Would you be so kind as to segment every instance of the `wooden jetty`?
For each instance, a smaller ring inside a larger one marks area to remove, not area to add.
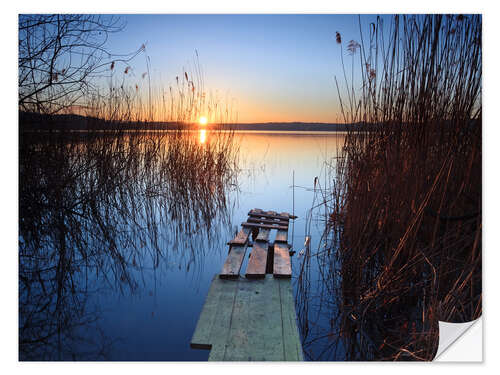
[[[247,221],[243,223],[241,229],[229,243],[229,252],[220,274],[215,276],[213,280],[191,341],[191,347],[210,350],[209,361],[303,361],[302,348],[298,331],[291,279],[291,264],[288,241],[288,220],[297,218],[287,213],[279,213],[254,209],[249,212]],[[251,247],[245,278],[240,273],[246,252]],[[273,230],[277,231],[274,242],[270,243],[270,235]]]

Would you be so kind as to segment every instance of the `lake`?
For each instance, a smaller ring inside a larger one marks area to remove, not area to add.
[[[330,186],[337,153],[343,145],[344,135],[331,133],[236,132],[232,141],[239,151],[235,160],[236,172],[221,172],[220,180],[215,181],[203,171],[211,166],[194,160],[189,174],[177,166],[174,172],[162,172],[181,160],[177,153],[155,162],[152,149],[159,146],[154,132],[139,146],[127,141],[117,145],[112,135],[102,136],[106,141],[97,140],[95,147],[89,147],[84,136],[73,135],[69,141],[59,134],[57,142],[48,136],[32,135],[21,136],[20,159],[20,215],[19,316],[20,360],[205,361],[209,351],[191,349],[189,344],[212,279],[221,269],[227,253],[227,244],[252,208],[293,213],[299,217],[289,229],[289,240],[296,252],[292,259],[293,283],[299,322],[306,360],[341,360],[346,355],[343,346],[329,337],[335,303],[325,294],[317,260],[307,258],[307,281],[298,277],[305,258],[303,254],[305,235],[311,235],[311,252],[321,249],[325,221],[324,194]],[[190,135],[194,139],[190,147],[209,147],[213,133],[203,130]],[[123,165],[116,161],[134,147],[141,156],[139,162],[123,156]],[[161,185],[167,178],[175,182],[175,188]]]

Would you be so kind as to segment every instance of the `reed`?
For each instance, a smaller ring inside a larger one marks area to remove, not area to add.
[[[438,340],[438,321],[461,322],[473,320],[481,316],[481,217],[481,127],[482,115],[481,92],[482,53],[481,44],[481,15],[408,15],[394,17],[388,29],[380,19],[370,26],[367,40],[360,27],[361,41],[348,44],[351,54],[359,56],[359,79],[344,79],[344,86],[337,84],[345,122],[350,124],[344,147],[337,161],[330,197],[325,203],[329,209],[326,232],[329,251],[317,257],[327,292],[337,297],[329,306],[334,328],[330,333],[343,348],[345,359],[412,360],[431,360],[436,353]],[[339,34],[336,41],[344,48]]]
[[[151,85],[148,72],[143,76],[145,85],[136,88],[128,65],[119,73],[122,63],[109,64],[109,90],[88,91],[78,106],[66,107],[63,112],[84,115],[87,131],[79,132],[68,131],[60,124],[46,124],[49,131],[30,131],[21,126],[19,145],[19,351],[21,360],[104,359],[112,343],[99,332],[99,307],[89,304],[90,295],[109,287],[122,292],[140,293],[145,273],[168,268],[172,262],[199,278],[207,252],[218,252],[224,243],[223,230],[231,227],[229,195],[238,189],[238,146],[231,130],[224,127],[229,115],[219,110],[210,112],[208,107],[220,104],[204,98],[202,77],[195,78],[196,87],[186,71],[177,91],[167,98],[160,95],[161,91]],[[202,114],[217,122],[205,130],[203,140],[194,124]],[[91,351],[81,353],[82,341],[89,339],[97,341],[85,344]],[[58,125],[58,131],[52,131],[53,125]],[[55,121],[55,117],[39,117]]]

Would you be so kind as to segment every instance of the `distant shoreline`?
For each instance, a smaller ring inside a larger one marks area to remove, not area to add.
[[[308,131],[315,132],[313,131],[328,132],[336,132],[341,131],[343,132],[348,130],[348,126],[344,124],[328,123],[306,123],[300,122],[278,123],[256,123],[234,124],[229,125],[233,130],[246,131]]]
[[[188,125],[171,122],[133,123],[111,123],[95,118],[77,115],[44,115],[33,113],[19,112],[19,128],[23,131],[44,131],[57,130],[62,131],[66,130],[71,131],[95,131],[118,130],[170,130],[174,129],[193,130],[197,130],[201,128],[196,124],[192,125]],[[257,131],[315,132],[343,132],[348,131],[351,125],[332,123],[326,123],[288,122],[284,123],[272,122],[264,123],[210,124],[202,128],[209,130]]]

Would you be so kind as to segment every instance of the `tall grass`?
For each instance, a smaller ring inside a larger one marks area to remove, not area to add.
[[[463,322],[475,319],[482,313],[481,272],[481,204],[481,128],[482,114],[481,91],[482,54],[481,41],[481,15],[420,15],[394,17],[388,29],[381,19],[371,25],[367,37],[362,32],[360,43],[351,41],[348,46],[350,53],[359,55],[360,86],[344,69],[344,85],[337,83],[345,122],[351,124],[343,150],[338,160],[329,208],[327,228],[330,256],[323,255],[320,265],[327,288],[337,296],[335,306],[341,313],[336,319],[336,337],[344,346],[346,359],[429,360],[435,355],[438,341],[438,321]],[[336,40],[345,52],[340,32]]]
[[[230,123],[234,123],[237,115],[229,100],[225,102],[214,92],[205,88],[203,72],[197,52],[190,70],[184,70],[168,84],[152,76],[149,58],[144,47],[147,70],[143,72],[136,71],[126,64],[110,64],[107,76],[102,78],[101,83],[82,100],[79,107],[74,107],[83,115],[115,124],[124,123],[144,124],[149,123],[164,123],[190,125],[197,124],[200,117],[205,117],[214,128],[227,127]]]
[[[222,112],[209,112],[202,96],[202,86],[195,88],[185,72],[185,81],[168,101],[163,102],[148,82],[145,96],[139,89],[127,87],[125,77],[121,85],[116,86],[116,77],[111,77],[109,91],[104,95],[97,91],[85,97],[86,105],[73,108],[77,113],[88,116],[89,132],[39,132],[21,131],[19,141],[19,353],[22,360],[92,359],[105,358],[110,342],[97,334],[89,335],[95,342],[86,343],[91,352],[81,353],[82,327],[88,330],[99,321],[100,310],[88,303],[89,296],[105,286],[124,292],[139,292],[145,272],[168,267],[173,258],[178,265],[200,273],[207,250],[219,251],[225,239],[221,239],[221,230],[231,228],[229,193],[238,188],[238,147],[231,131],[207,132],[203,141],[190,126],[202,115],[227,121],[228,117]],[[167,130],[144,130],[141,125],[157,121],[168,121]],[[108,68],[112,72],[119,67],[114,64]],[[176,108],[174,112],[165,111],[167,107]],[[125,67],[122,76],[130,74]],[[224,126],[216,123],[210,129]]]

